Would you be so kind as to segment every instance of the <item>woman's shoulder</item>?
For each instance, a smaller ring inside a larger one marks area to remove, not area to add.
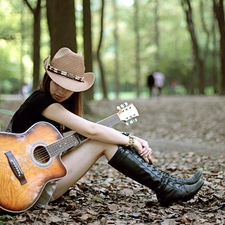
[[[48,95],[44,92],[41,90],[36,90],[27,98],[32,98],[37,97],[35,98],[42,97],[48,97]]]
[[[36,90],[28,97],[22,105],[22,107],[30,107],[34,109],[37,108],[41,108],[41,109],[45,108],[50,105],[56,102],[51,96],[44,92],[40,90]]]
[[[27,99],[28,102],[34,101],[38,101],[45,102],[45,101],[50,102],[48,101],[52,102],[55,102],[55,100],[49,95],[41,90],[35,90]]]

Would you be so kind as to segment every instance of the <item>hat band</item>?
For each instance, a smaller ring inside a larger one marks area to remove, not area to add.
[[[49,64],[47,67],[48,70],[55,73],[66,77],[70,79],[75,80],[82,82],[84,82],[84,77],[80,77],[68,72],[62,71],[53,67]]]

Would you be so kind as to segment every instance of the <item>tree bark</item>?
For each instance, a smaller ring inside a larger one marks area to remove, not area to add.
[[[135,0],[134,3],[134,11],[135,9],[134,16],[134,29],[136,38],[135,43],[135,54],[136,60],[135,58],[136,78],[136,94],[138,98],[140,95],[140,43],[139,45],[140,41],[139,26],[139,13],[138,0]]]
[[[213,49],[212,53],[212,57],[214,60],[213,59],[212,72],[212,83],[215,95],[217,92],[218,94],[219,86],[219,81],[218,76],[219,78],[218,71],[218,61],[220,61],[216,59],[218,59],[218,49],[216,33],[216,23],[214,11],[213,10],[214,19],[212,31],[213,40],[212,41]]]
[[[216,16],[219,28],[220,34],[220,54],[221,72],[221,82],[220,93],[221,95],[225,95],[225,26],[224,9],[223,0],[213,0],[214,12]]]
[[[67,47],[71,49],[72,51],[77,52],[76,32],[75,13],[75,9],[74,0],[47,0],[47,18],[51,41],[50,40],[51,46],[51,56],[53,57],[56,52],[61,48],[63,47]]]
[[[32,8],[32,7],[28,1],[29,0],[24,0],[24,2],[25,2],[32,13],[33,15],[33,52],[33,90],[34,90],[38,87],[39,83],[40,71],[40,42],[41,30],[40,26],[41,14],[41,0],[37,0],[37,3],[35,8]]]
[[[191,5],[190,0],[181,0],[182,7],[185,13],[189,32],[191,37],[192,42],[192,46],[195,64],[196,64],[196,70],[198,77],[197,86],[199,90],[199,94],[204,94],[205,81],[204,66],[204,62],[200,55],[200,52],[197,38],[196,34],[193,20],[192,15],[192,9]]]
[[[93,70],[93,61],[92,42],[92,38],[91,23],[92,25],[91,16],[91,5],[90,0],[83,0],[83,39],[84,57],[84,61],[86,69],[86,72],[92,72]],[[89,90],[85,91],[84,96],[86,100],[93,100],[94,98],[94,84]]]
[[[154,38],[155,44],[157,48],[155,55],[155,64],[157,68],[159,63],[160,58],[159,53],[160,52],[159,47],[160,47],[159,42],[160,38],[159,25],[159,12],[158,14],[159,6],[159,1],[157,0],[155,0],[154,15]],[[157,69],[156,67],[155,70]]]
[[[101,78],[101,83],[102,87],[103,97],[104,99],[108,99],[107,92],[106,82],[105,80],[104,69],[103,64],[101,60],[100,50],[101,50],[102,41],[104,26],[103,22],[104,20],[104,0],[102,0],[101,3],[102,3],[101,12],[101,26],[99,42],[97,50],[97,58],[99,66]]]
[[[112,3],[113,1],[114,20],[114,37],[115,45],[114,43],[115,55],[115,69],[114,73],[115,87],[116,99],[120,98],[119,97],[120,90],[119,75],[119,62],[118,47],[119,43],[118,30],[118,15],[117,10],[118,12],[117,5],[117,0],[113,0]]]

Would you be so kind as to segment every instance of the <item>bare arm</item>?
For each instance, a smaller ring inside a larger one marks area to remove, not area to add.
[[[127,145],[129,142],[129,137],[124,135],[120,132],[112,128],[107,127],[87,120],[76,115],[72,113],[66,109],[61,105],[57,103],[54,103],[46,108],[42,113],[42,115],[51,120],[55,121],[88,138],[91,139],[106,143],[120,145]],[[145,160],[147,162],[152,161],[151,154],[152,150],[148,147],[148,142],[144,140],[134,136],[134,142],[133,146],[137,151]]]
[[[90,139],[96,140],[107,143],[114,144],[121,144],[125,145],[128,143],[129,139],[128,137],[123,135],[118,131],[112,128],[107,127],[87,120],[76,115],[72,113],[59,104],[55,103],[46,108],[43,112],[42,115],[49,119],[57,122],[64,125],[74,131]]]

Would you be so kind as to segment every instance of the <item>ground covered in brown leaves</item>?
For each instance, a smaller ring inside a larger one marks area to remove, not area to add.
[[[104,158],[100,159],[82,179],[75,185],[61,198],[44,209],[31,209],[26,212],[16,215],[5,216],[4,223],[9,224],[97,224],[158,224],[162,225],[185,224],[193,224],[218,225],[225,224],[225,122],[224,118],[225,108],[225,97],[168,97],[162,96],[161,98],[147,99],[128,101],[134,103],[140,114],[137,122],[129,126],[122,123],[115,126],[118,130],[131,132],[136,135],[148,140],[153,150],[156,165],[165,171],[179,177],[189,177],[199,169],[203,171],[204,186],[195,198],[185,203],[176,203],[169,207],[163,207],[159,205],[153,192],[147,188],[127,178],[109,166]],[[94,115],[85,115],[90,119],[96,122],[116,112],[116,106],[123,101],[109,101],[92,102],[90,106]],[[0,102],[0,108],[14,110],[19,106],[17,101]],[[10,117],[1,115],[2,129],[4,129]]]

